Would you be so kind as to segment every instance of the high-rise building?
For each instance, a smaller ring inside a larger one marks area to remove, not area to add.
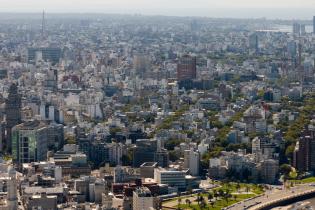
[[[6,146],[7,152],[11,153],[11,136],[12,138],[11,132],[12,128],[20,123],[21,123],[21,97],[19,93],[18,92],[18,88],[16,84],[12,84],[9,89],[9,92],[8,97],[6,101],[5,111],[6,115],[6,131],[7,129],[6,135],[7,133],[6,140]]]
[[[47,62],[49,61],[50,62],[54,65],[58,63],[61,57],[62,52],[60,48],[29,48],[28,51],[28,62],[34,64],[37,59],[36,58],[38,54],[41,54],[42,61],[43,60]]]
[[[195,32],[199,31],[201,27],[200,26],[200,25],[197,20],[192,20],[190,24],[190,26],[191,32]]]
[[[299,138],[301,139],[297,142],[293,155],[293,165],[297,170],[302,171],[308,171],[309,165],[308,167],[309,157],[308,152],[309,152],[308,148],[309,144],[309,139],[307,138]]]
[[[155,155],[155,162],[157,162],[158,166],[163,167],[163,168],[168,167],[169,163],[169,154],[167,150],[165,149],[161,149],[161,150],[156,152]]]
[[[302,64],[302,52],[303,54],[302,49],[302,43],[299,42],[298,47],[298,64],[300,68]]]
[[[167,184],[172,187],[176,187],[181,190],[186,189],[186,182],[185,178],[186,174],[187,171],[179,171],[172,169],[159,168],[155,168],[154,171],[154,177],[155,181],[159,184]]]
[[[133,209],[136,210],[147,210],[154,207],[154,198],[151,194],[150,190],[147,188],[145,187],[144,187],[136,189],[133,193]]]
[[[304,131],[304,133],[297,143],[293,154],[293,166],[299,171],[314,171],[315,169],[315,135],[314,137],[315,132],[311,130],[306,130],[308,131]]]
[[[88,152],[89,160],[94,164],[98,166],[105,163],[106,161],[108,164],[109,160],[109,148],[106,143],[98,140],[96,140],[90,144],[89,153]]]
[[[297,23],[293,23],[293,34],[300,35],[301,29],[301,24]]]
[[[6,138],[5,137],[5,129],[6,127],[5,122],[1,122],[3,123],[0,123],[0,151],[4,151],[4,146]]]
[[[45,123],[35,120],[31,121],[28,121],[21,124],[17,125],[12,128],[12,155],[14,161],[20,164],[25,163],[36,162],[46,160],[48,150],[47,145],[48,141],[47,136],[48,129]]]
[[[250,35],[249,38],[249,46],[250,50],[251,50],[257,53],[259,50],[259,41],[257,33],[254,33]]]
[[[278,173],[279,165],[278,161],[273,159],[270,159],[262,161],[261,166],[261,175],[264,182],[265,183],[273,184],[275,183],[277,179],[276,178]]]
[[[196,58],[195,56],[187,55],[183,55],[179,60],[177,66],[177,77],[178,81],[191,80],[196,79]]]
[[[134,167],[138,167],[144,163],[145,162],[154,162],[154,155],[157,149],[157,145],[156,140],[144,139],[140,139],[136,141],[136,147],[134,148],[133,155],[133,165]]]
[[[47,145],[48,149],[58,151],[56,150],[60,150],[63,146],[65,142],[64,141],[64,128],[62,124],[51,123],[50,125],[47,125],[48,130],[47,131]]]
[[[305,35],[306,33],[306,28],[305,24],[301,24],[300,27],[300,33],[301,35]]]
[[[8,70],[6,69],[0,69],[0,79],[3,79],[8,77]]]
[[[146,72],[149,72],[150,65],[150,61],[148,57],[148,56],[139,53],[135,55],[133,61],[135,71],[136,69],[136,74],[140,76],[142,78],[144,78]]]
[[[190,150],[185,150],[184,153],[184,168],[190,169],[189,170],[190,174],[194,176],[199,176],[200,164],[200,155],[198,151]]]
[[[297,45],[295,41],[290,41],[289,43],[288,41],[287,48],[288,54],[291,59],[294,59],[296,57],[297,53]]]
[[[147,162],[143,163],[140,167],[140,177],[143,178],[154,178],[154,170],[157,166],[157,163],[155,162]]]
[[[260,138],[257,137],[253,139],[252,142],[252,153],[254,157],[255,161],[256,162],[260,162],[260,161],[262,158],[261,142]]]
[[[44,86],[46,90],[55,91],[57,90],[58,86],[58,70],[56,69],[49,69],[46,73],[46,79],[42,82],[44,83],[43,86]]]
[[[109,159],[110,163],[118,165],[122,165],[122,161],[121,160],[123,155],[126,151],[126,149],[123,144],[119,143],[113,143],[109,145],[108,144],[109,150]]]

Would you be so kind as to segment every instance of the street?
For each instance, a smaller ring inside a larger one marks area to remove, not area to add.
[[[254,210],[258,207],[266,203],[276,200],[285,198],[289,196],[296,195],[311,190],[315,190],[315,187],[308,184],[305,184],[297,186],[288,189],[281,190],[276,188],[271,189],[273,190],[267,191],[262,195],[258,197],[240,202],[224,209],[228,210],[238,210],[245,209]]]

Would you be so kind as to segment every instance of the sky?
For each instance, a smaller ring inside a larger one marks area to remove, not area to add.
[[[0,12],[39,12],[45,9],[45,11],[53,13],[118,13],[123,14],[138,13],[146,15],[163,15],[186,16],[230,17],[257,17],[292,19],[310,19],[315,13],[315,0],[0,0]]]

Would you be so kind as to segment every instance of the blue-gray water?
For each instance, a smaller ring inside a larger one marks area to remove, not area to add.
[[[305,202],[310,202],[312,207],[315,208],[315,198],[311,198],[313,199],[306,200]]]
[[[265,29],[258,30],[261,31],[267,31],[282,32],[292,32],[293,30],[293,26],[289,25],[277,25],[276,27],[275,25],[273,29],[263,30]],[[307,33],[312,33],[313,31],[313,26],[311,25],[306,25],[305,29]]]

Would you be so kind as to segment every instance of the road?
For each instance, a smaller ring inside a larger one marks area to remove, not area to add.
[[[267,191],[262,195],[258,197],[240,202],[224,209],[228,210],[241,210],[243,209],[254,210],[258,207],[266,203],[280,199],[283,199],[288,197],[291,196],[300,194],[310,190],[315,190],[315,187],[308,184],[304,184],[302,185],[296,186],[289,189],[286,189],[282,190],[274,188],[272,190],[268,191]]]

